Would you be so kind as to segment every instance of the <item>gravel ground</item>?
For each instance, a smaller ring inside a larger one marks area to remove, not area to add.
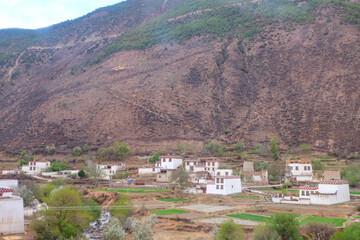
[[[221,211],[236,209],[234,207],[226,206],[219,206],[203,204],[194,204],[196,205],[191,205],[180,207],[178,208],[192,210],[197,211],[209,213]]]

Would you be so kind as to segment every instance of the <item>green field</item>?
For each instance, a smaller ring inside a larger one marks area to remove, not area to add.
[[[167,209],[165,210],[155,210],[149,211],[152,213],[158,215],[170,215],[175,214],[188,213],[189,211],[180,210],[176,209]]]
[[[255,215],[245,213],[241,213],[239,214],[231,214],[226,216],[242,219],[247,220],[249,220],[261,222],[270,222],[272,221],[270,217]]]
[[[353,194],[360,195],[360,192],[350,191],[350,194]]]
[[[103,189],[93,188],[89,188],[89,190],[103,191],[110,192],[114,192],[114,191],[122,193],[164,193],[171,192],[170,190],[154,188],[126,188],[108,189]]]
[[[343,225],[346,221],[346,219],[331,218],[321,217],[317,217],[311,216],[306,218],[301,221],[300,222],[300,226],[303,226],[309,223],[309,222],[326,223],[327,223],[336,227],[342,227]]]
[[[232,198],[261,198],[258,196],[245,196],[239,195],[241,196],[232,196]]]
[[[167,202],[180,202],[191,201],[191,199],[184,199],[180,198],[176,199],[174,198],[157,198],[156,200]]]

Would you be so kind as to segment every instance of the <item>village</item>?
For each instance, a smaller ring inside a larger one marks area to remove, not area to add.
[[[314,170],[313,155],[303,154],[276,162],[280,178],[274,180],[274,171],[259,166],[258,156],[254,155],[254,159],[236,160],[230,157],[199,157],[168,154],[159,157],[152,164],[147,157],[136,157],[122,162],[114,161],[88,164],[92,168],[76,165],[70,169],[50,171],[51,166],[57,166],[45,156],[37,156],[19,168],[2,170],[0,181],[0,236],[26,236],[32,239],[29,224],[37,212],[47,207],[39,203],[24,208],[24,202],[15,189],[30,183],[42,185],[48,184],[58,178],[86,192],[85,197],[93,198],[98,201],[103,212],[108,210],[114,203],[115,193],[124,194],[131,198],[134,208],[139,209],[145,208],[158,216],[158,223],[154,227],[154,239],[175,239],[170,235],[182,233],[185,239],[211,238],[211,229],[214,224],[220,225],[224,220],[231,219],[245,229],[246,239],[252,239],[252,230],[260,224],[268,222],[272,215],[277,212],[291,213],[297,216],[301,227],[312,221],[327,222],[338,230],[360,219],[356,209],[360,203],[356,189],[350,190],[349,184],[341,175],[342,166],[333,168],[333,162],[344,164],[339,161],[326,160],[329,167],[321,171]],[[80,177],[82,170],[88,176]],[[95,177],[89,176],[92,171]]]

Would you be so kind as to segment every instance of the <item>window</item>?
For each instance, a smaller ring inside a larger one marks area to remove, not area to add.
[[[219,183],[220,178],[219,180],[217,177],[216,182]]]
[[[221,189],[224,189],[223,186],[224,185],[221,185]]]
[[[212,166],[215,166],[215,162],[214,163],[213,161]]]
[[[169,162],[172,162],[172,159],[170,157]]]
[[[233,184],[232,187],[233,189]]]
[[[215,171],[215,168],[212,168],[212,171]]]
[[[190,164],[188,161],[187,163],[188,167]]]
[[[221,182],[222,183],[224,183],[224,179],[222,177]]]
[[[301,191],[301,195],[304,196],[305,196],[305,195],[304,191]]]
[[[309,196],[309,191],[306,191],[306,196]]]
[[[159,178],[161,178],[161,175],[158,175]]]
[[[166,159],[164,157],[163,162],[166,162]]]
[[[155,171],[155,168],[153,168],[152,171]]]
[[[299,167],[297,166],[296,165],[295,170],[299,170]]]
[[[225,175],[228,175],[228,172],[225,172]]]
[[[219,185],[216,185],[216,189],[219,189]]]

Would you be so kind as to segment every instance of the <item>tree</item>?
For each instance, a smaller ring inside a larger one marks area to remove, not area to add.
[[[87,152],[89,148],[88,149],[88,144],[84,144],[83,151],[86,152]]]
[[[356,187],[358,184],[360,180],[360,164],[352,164],[348,166],[341,172],[342,178],[348,181],[350,186],[352,187]]]
[[[156,153],[150,157],[149,160],[150,163],[155,163],[155,162],[160,160],[160,154],[158,153]]]
[[[234,223],[235,222],[231,219],[227,221],[222,223],[220,228],[215,238],[217,240],[240,240],[244,239],[243,236],[243,232],[242,228],[238,225]]]
[[[271,151],[273,155],[273,159],[276,160],[278,160],[278,149],[276,141],[276,137],[272,137],[274,138],[271,138],[270,143],[270,151]]]
[[[45,198],[49,198],[52,191],[57,188],[57,186],[53,184],[48,184],[39,187],[35,185],[34,184],[33,190],[35,197],[35,198],[41,202],[43,202],[47,199]]]
[[[78,175],[81,179],[86,177],[86,174],[84,170],[82,168],[78,173]]]
[[[126,219],[126,218],[130,216],[133,210],[133,205],[131,199],[127,196],[123,194],[121,194],[118,196],[118,200],[109,208],[110,213],[113,217],[117,217],[120,221],[122,223],[124,223]]]
[[[189,181],[189,174],[182,168],[180,168],[172,172],[171,176],[171,180],[176,190],[181,193],[185,190],[185,188],[189,187],[191,184]]]
[[[112,217],[106,225],[103,231],[103,236],[105,240],[120,240],[125,239],[126,235],[124,230],[122,227],[120,222],[117,218],[113,217]]]
[[[348,240],[345,238],[345,234],[342,232],[335,232],[330,238],[330,240]]]
[[[82,232],[83,229],[87,227],[89,223],[95,219],[89,212],[90,211],[81,208],[84,204],[82,196],[79,192],[72,188],[68,187],[64,187],[53,190],[49,197],[44,199],[49,209],[40,211],[38,217],[31,223],[30,228],[37,233],[37,239],[67,239],[75,237]]]
[[[256,240],[281,240],[281,236],[273,229],[268,225],[257,225],[259,226],[255,227],[254,232],[253,239]]]
[[[134,233],[134,240],[151,240],[153,239],[152,236],[153,235],[152,228],[155,224],[157,221],[157,216],[154,214],[153,214],[148,217],[143,217],[141,221],[139,221],[135,219],[133,219],[132,226],[132,230]]]
[[[219,143],[215,142],[210,142],[204,146],[206,154],[211,155],[218,157],[222,156],[227,149],[225,148],[227,147]]]
[[[25,163],[25,165],[29,163],[25,160],[23,159],[22,158],[19,162],[19,166],[21,169],[22,165],[24,165]]]
[[[55,146],[51,146],[47,149],[47,153],[50,155],[51,155],[55,154],[57,150]]]
[[[51,172],[67,170],[71,170],[71,167],[65,162],[53,162],[50,167],[45,170],[47,172]]]
[[[268,169],[269,179],[273,181],[281,181],[285,174],[285,165],[279,161],[278,161],[269,165]]]
[[[349,226],[344,228],[344,231],[345,239],[360,239],[360,223],[354,223]]]
[[[286,240],[301,240],[302,238],[301,236],[298,228],[299,224],[294,215],[289,213],[275,213],[272,217],[272,224],[270,224],[271,229],[276,231],[281,237],[281,239]]]
[[[334,234],[335,230],[334,228],[327,224],[323,223],[310,222],[305,228],[304,236],[308,238],[309,240],[313,240],[330,239],[330,237]]]
[[[108,160],[113,161],[117,160],[121,161],[125,160],[128,155],[130,154],[130,150],[126,144],[122,142],[120,143],[116,141],[112,146],[106,147],[102,147],[99,157],[103,160]]]
[[[311,160],[312,168],[314,170],[324,170],[325,168],[325,166],[320,160],[314,159]]]
[[[35,198],[33,192],[29,189],[28,189],[26,185],[22,185],[24,186],[14,188],[13,190],[15,194],[19,195],[22,199],[23,197],[24,207],[31,206],[32,203]]]
[[[81,149],[79,146],[75,146],[77,147],[74,147],[73,151],[73,155],[76,156],[80,156],[82,150]]]
[[[243,151],[245,149],[244,144],[241,140],[240,142],[234,144],[231,149],[232,151],[239,152]]]

